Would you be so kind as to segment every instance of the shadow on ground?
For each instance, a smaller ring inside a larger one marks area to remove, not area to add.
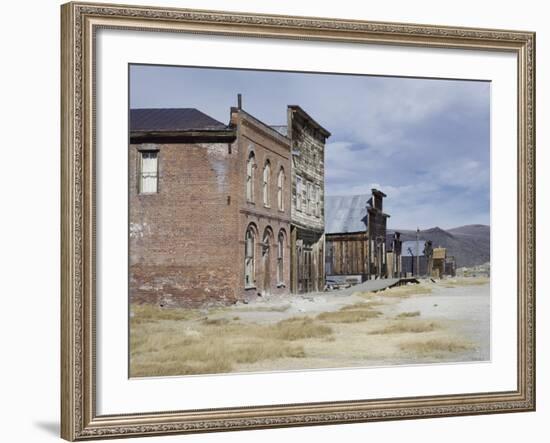
[[[60,435],[60,426],[58,422],[54,422],[41,421],[37,422],[34,422],[34,426],[37,428],[41,429],[45,432],[51,435],[58,436]]]

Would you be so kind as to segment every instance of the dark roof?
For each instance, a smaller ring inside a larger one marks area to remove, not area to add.
[[[199,130],[199,131],[212,130],[223,130],[228,128],[228,126],[214,119],[200,111],[194,108],[146,108],[141,109],[130,109],[130,132],[173,132]]]

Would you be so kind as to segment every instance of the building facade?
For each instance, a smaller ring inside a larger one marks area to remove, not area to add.
[[[325,233],[325,246],[326,254],[325,267],[326,279],[339,284],[344,283],[360,283],[366,280],[368,239],[366,230],[358,232],[332,233]]]
[[[366,230],[368,239],[367,262],[367,274],[369,279],[381,278],[385,278],[388,273],[386,259],[386,242],[387,220],[390,216],[383,212],[383,200],[387,195],[376,189],[371,189],[372,195],[367,202],[367,214],[363,220],[366,226]]]
[[[284,293],[290,286],[290,146],[288,139],[239,108],[232,108],[229,126],[217,121],[197,110],[187,109],[145,109],[131,110],[129,156],[129,264],[130,298],[131,302],[188,307],[233,303],[262,295]]]
[[[296,294],[324,290],[325,263],[324,234],[325,227],[324,218],[324,200],[325,184],[324,171],[325,145],[330,133],[320,125],[299,106],[292,105],[287,108],[287,136],[291,141],[292,157],[291,180],[291,265],[291,291]]]
[[[236,197],[240,199],[238,204],[239,256],[240,269],[239,275],[244,276],[242,288],[245,300],[258,296],[289,293],[290,287],[290,264],[291,206],[290,201],[291,151],[290,140],[271,127],[263,123],[240,108],[231,108],[231,126],[235,127],[237,132],[236,148],[240,156],[240,163],[244,168],[239,175],[241,193]]]
[[[391,241],[389,246],[389,251],[387,254],[387,276],[390,278],[399,278],[403,276],[402,267],[402,246],[403,242],[401,239],[401,232],[395,231],[391,237]]]

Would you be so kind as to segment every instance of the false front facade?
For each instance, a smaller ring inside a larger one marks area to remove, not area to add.
[[[325,182],[324,166],[325,144],[330,133],[309,116],[300,106],[288,106],[287,135],[291,142],[292,153],[291,186],[291,254],[291,292],[298,293],[324,290],[324,231],[325,227],[324,218],[324,204]]]

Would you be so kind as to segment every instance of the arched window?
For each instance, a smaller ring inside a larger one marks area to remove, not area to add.
[[[263,203],[265,207],[269,207],[270,205],[269,191],[271,179],[271,166],[269,160],[267,160],[264,167],[263,174]]]
[[[281,229],[278,236],[277,261],[277,277],[278,285],[284,285],[284,240],[285,238],[284,233]]]
[[[255,277],[254,275],[255,271],[255,232],[253,226],[249,226],[246,232],[245,239],[245,287],[254,287]]]
[[[278,174],[277,185],[277,192],[278,208],[280,211],[284,211],[284,186],[285,178],[284,169],[281,167]]]
[[[254,202],[254,185],[255,163],[255,157],[254,152],[250,152],[247,163],[246,191],[246,197],[248,202]]]

